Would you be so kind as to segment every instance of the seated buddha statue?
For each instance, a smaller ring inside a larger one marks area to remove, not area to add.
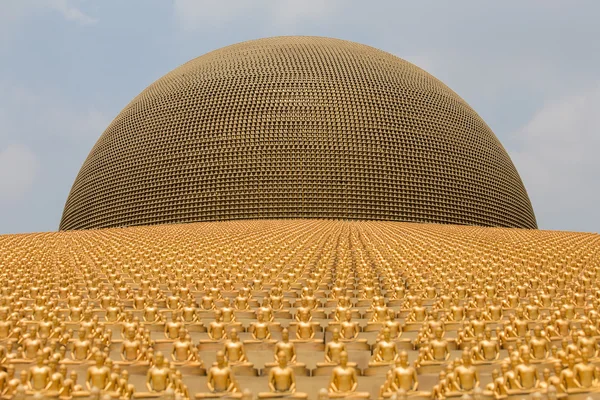
[[[306,393],[300,393],[296,391],[296,383],[295,372],[291,367],[287,365],[287,359],[284,354],[278,355],[279,365],[269,370],[268,381],[270,392],[262,392],[258,394],[258,399],[273,398],[307,398]]]
[[[418,389],[418,376],[415,368],[409,365],[408,358],[408,354],[406,351],[402,351],[396,361],[395,365],[391,370],[390,381],[387,390],[384,389],[383,393],[382,393],[385,398],[389,397],[401,390],[406,394],[416,392]]]
[[[137,338],[135,329],[131,327],[126,331],[126,337],[123,341],[121,345],[121,350],[120,354],[123,361],[128,364],[133,363],[139,361],[142,355],[142,345],[141,341]]]
[[[433,361],[438,363],[446,361],[450,356],[449,345],[447,340],[443,336],[443,331],[441,327],[437,327],[434,332],[434,336],[432,340],[429,341],[429,345],[431,357]]]
[[[182,308],[182,317],[183,321],[187,324],[194,323],[198,323],[199,321],[196,304],[194,298],[188,298]]]
[[[150,323],[157,323],[161,321],[162,319],[157,302],[153,300],[146,305],[144,309],[143,315],[142,317],[145,322]]]
[[[260,342],[276,342],[271,338],[270,323],[264,320],[264,315],[262,311],[258,311],[257,316],[257,321],[250,324],[249,331],[252,334],[253,340],[244,341],[245,343]]]
[[[368,311],[368,312],[372,313],[368,323],[384,323],[385,319],[388,314],[388,309],[385,303],[385,299],[379,296],[375,296],[372,300],[372,304]]]
[[[496,339],[492,338],[492,332],[490,328],[486,326],[482,339],[478,341],[479,355],[478,360],[485,362],[491,362],[499,359],[500,354],[500,347],[499,343]]]
[[[521,355],[521,363],[518,364],[515,369],[515,373],[520,391],[528,392],[532,390],[537,388],[539,384],[538,372],[536,367],[530,363],[530,353],[525,353]]]
[[[584,391],[598,391],[599,383],[598,368],[589,362],[589,354],[588,349],[583,349],[581,352],[581,361],[573,366],[574,378],[579,387]]]
[[[209,337],[209,340],[201,340],[200,343],[204,343],[215,342],[224,340],[227,336],[226,331],[226,325],[223,320],[222,312],[218,309],[215,313],[215,320],[210,322],[207,328],[207,333]]]
[[[460,299],[457,297],[453,297],[452,304],[450,308],[450,312],[448,315],[448,319],[451,321],[462,321],[465,319],[466,315],[465,307],[460,303]]]
[[[454,371],[455,375],[456,389],[462,392],[470,392],[475,388],[479,386],[480,382],[479,375],[478,371],[476,367],[472,365],[472,361],[470,353],[466,348],[462,355],[462,363],[456,366]]]
[[[360,398],[369,399],[369,393],[357,392],[358,383],[356,369],[352,366],[348,365],[348,353],[344,351],[340,353],[339,363],[340,364],[333,369],[328,389],[329,393],[329,398],[345,398],[349,397],[354,398]]]
[[[90,366],[87,370],[86,378],[86,382],[87,390],[91,391],[93,387],[101,391],[102,391],[107,389],[110,383],[110,378],[111,370],[105,364],[106,357],[103,353],[98,351],[94,355],[95,365]]]
[[[179,336],[177,340],[173,342],[173,346],[172,350],[171,355],[173,361],[177,365],[184,365],[189,366],[202,367],[202,361],[198,357],[198,352],[193,343],[190,336],[186,331],[182,329],[179,333]]]
[[[300,305],[297,309],[295,316],[296,321],[300,321],[300,318],[302,314],[304,314],[308,315],[308,321],[312,320],[312,308],[309,306],[308,301],[306,298],[301,298],[300,301]]]
[[[340,340],[340,335],[338,330],[334,329],[332,333],[332,339],[326,343],[324,355],[324,362],[317,362],[317,368],[321,368],[335,365],[339,365],[340,355],[342,352],[346,351],[346,344]]]
[[[239,385],[236,380],[232,369],[228,366],[225,355],[222,351],[218,351],[216,355],[216,363],[208,370],[207,377],[207,386],[210,392],[206,393],[200,393],[195,395],[196,399],[226,397],[233,398],[240,398],[242,395],[240,391]]]
[[[29,380],[27,388],[35,392],[40,392],[45,390],[50,383],[50,377],[52,372],[49,366],[45,365],[43,353],[39,350],[38,352],[35,365],[31,366],[28,371],[28,375]]]
[[[221,312],[223,322],[226,323],[231,323],[236,322],[235,309],[231,306],[231,302],[229,297],[225,297],[223,300],[223,305],[217,310]]]
[[[402,325],[399,320],[395,319],[395,310],[389,309],[383,323],[383,327],[390,330],[390,336],[392,340],[396,340],[400,338],[402,334],[403,330]]]
[[[225,341],[223,351],[227,360],[229,364],[236,367],[253,368],[253,364],[249,362],[245,351],[244,344],[240,341],[237,330],[234,328],[230,330],[229,339]]]
[[[289,324],[295,326],[296,330],[296,342],[319,342],[321,341],[315,338],[316,331],[315,330],[315,324],[310,321],[310,315],[307,310],[303,310],[299,316],[300,320]]]
[[[352,313],[352,306],[349,297],[343,296],[339,296],[337,299],[337,304],[333,314],[334,321],[339,323],[345,320],[347,314]]]
[[[344,319],[339,326],[340,338],[343,341],[352,341],[356,340],[360,331],[359,323],[352,321],[352,313],[346,313]]]
[[[155,356],[153,365],[148,370],[146,376],[146,386],[150,393],[162,393],[172,386],[173,375],[170,370],[169,367],[165,361],[164,356],[161,352],[157,352]],[[148,397],[143,395],[139,397]]]
[[[179,331],[183,329],[183,324],[180,319],[178,311],[173,310],[171,313],[171,320],[165,323],[164,328],[164,334],[167,340],[176,340],[179,335]]]
[[[542,327],[540,325],[536,325],[533,330],[533,336],[529,339],[529,344],[531,351],[531,356],[536,360],[544,360],[549,357],[551,343],[545,335],[543,335]]]
[[[86,336],[85,330],[81,329],[78,332],[78,338],[72,342],[71,353],[71,360],[74,362],[83,362],[87,360],[92,356],[91,349],[91,342]]]
[[[381,339],[377,343],[374,350],[373,355],[369,363],[369,367],[373,367],[383,365],[390,365],[397,359],[398,355],[397,348],[395,342],[391,341],[390,333],[389,329],[385,328],[383,330]]]
[[[415,299],[414,305],[410,308],[409,312],[405,319],[406,322],[425,322],[427,315],[427,309],[423,305],[423,301],[420,297]]]
[[[297,361],[297,355],[294,343],[289,340],[289,332],[285,327],[281,333],[282,339],[276,343],[274,353],[275,363],[266,363],[265,366],[269,368],[279,365],[278,357],[282,354],[287,358],[287,364],[291,367],[297,368],[301,370],[306,365]]]
[[[270,298],[268,297],[264,297],[262,301],[261,305],[258,311],[262,312],[265,321],[269,322],[270,323],[274,323],[274,316],[273,309],[270,304]]]

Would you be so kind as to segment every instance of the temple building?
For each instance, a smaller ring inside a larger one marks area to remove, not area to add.
[[[534,211],[521,178],[502,144],[478,114],[458,94],[420,68],[385,51],[343,40],[318,37],[274,37],[230,45],[193,59],[153,83],[127,105],[101,135],[83,165],[67,199],[58,232],[0,236],[0,394],[5,398],[210,398],[368,398],[575,399],[600,398],[600,234],[538,230]]]

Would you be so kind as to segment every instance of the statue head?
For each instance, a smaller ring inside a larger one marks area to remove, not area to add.
[[[334,342],[337,342],[339,340],[340,334],[338,329],[336,328],[335,328],[332,333],[332,337]]]
[[[400,352],[399,358],[401,365],[406,366],[408,363],[408,353],[404,350]]]
[[[285,368],[287,365],[287,358],[284,352],[282,351],[280,351],[277,355],[279,367],[281,368]]]
[[[225,356],[223,351],[219,350],[216,354],[216,358],[217,364],[219,367],[223,367],[225,365],[226,359],[225,361]]]
[[[587,363],[589,359],[590,354],[588,349],[587,348],[583,348],[581,351],[581,355],[582,361],[583,363]]]
[[[472,365],[471,364],[471,360],[470,351],[467,349],[465,349],[462,354],[462,357],[461,357],[463,365],[468,366]]]
[[[390,329],[386,327],[386,328],[383,329],[383,338],[385,341],[389,341],[390,339]]]
[[[550,374],[551,372],[549,368],[544,368],[543,371],[542,376],[543,374],[544,381],[546,381],[550,378]]]
[[[346,351],[342,351],[340,354],[340,364],[342,367],[346,367],[348,362],[348,354]]]
[[[154,357],[155,363],[158,367],[162,367],[164,363],[164,356],[162,352],[158,351],[155,355]]]

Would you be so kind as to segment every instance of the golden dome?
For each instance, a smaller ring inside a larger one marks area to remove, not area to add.
[[[148,87],[119,114],[96,143],[78,175],[66,203],[60,229],[79,229],[237,219],[278,218],[319,218],[385,220],[506,227],[537,228],[529,197],[513,164],[493,132],[463,99],[434,77],[406,61],[371,47],[342,40],[314,37],[278,37],[240,43],[205,54],[177,68]]]

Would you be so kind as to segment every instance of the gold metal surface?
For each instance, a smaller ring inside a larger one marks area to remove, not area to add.
[[[214,398],[226,392],[234,398],[281,397],[268,383],[276,379],[289,398],[389,398],[397,388],[408,391],[397,398],[459,398],[468,393],[479,399],[518,398],[550,390],[574,400],[598,396],[600,356],[600,234],[374,221],[301,220],[251,220],[0,236],[0,379],[4,398],[23,398],[41,394],[49,398],[76,396],[87,398],[173,398],[174,393],[185,398]],[[290,374],[294,375],[296,387],[291,391]],[[18,383],[22,372],[26,384]]]
[[[489,127],[457,94],[425,71],[395,56],[367,46],[346,41],[314,37],[279,37],[246,42],[218,49],[186,63],[152,84],[123,109],[95,144],[72,187],[60,225],[62,230],[237,219],[280,218],[317,218],[383,220],[507,227],[536,228],[536,221],[527,193],[511,160]]]

